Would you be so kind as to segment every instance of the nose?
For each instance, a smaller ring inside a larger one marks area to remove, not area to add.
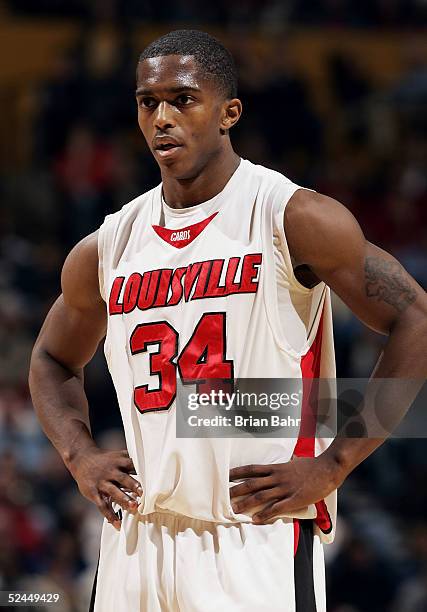
[[[158,106],[155,113],[154,120],[154,126],[159,130],[164,131],[170,128],[175,127],[175,123],[173,117],[173,109],[170,104],[166,101],[162,101]]]

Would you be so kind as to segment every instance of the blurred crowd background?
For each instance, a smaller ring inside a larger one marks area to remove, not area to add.
[[[16,589],[62,593],[61,611],[87,611],[98,552],[101,516],[78,492],[76,485],[39,428],[33,412],[27,386],[29,354],[43,318],[60,291],[60,269],[67,252],[82,237],[97,228],[105,215],[159,182],[159,174],[137,129],[134,75],[139,51],[155,37],[175,27],[197,27],[218,35],[234,53],[239,69],[244,115],[232,138],[236,151],[245,157],[278,170],[297,182],[337,198],[354,212],[369,239],[396,255],[425,289],[427,285],[427,176],[426,171],[427,35],[427,2],[423,0],[234,0],[162,2],[99,0],[0,0],[0,590]],[[327,549],[329,612],[425,612],[427,608],[427,445],[424,440],[390,440],[349,478],[342,490],[336,543]],[[362,326],[338,299],[333,299],[338,376],[368,377],[385,340]],[[100,350],[86,372],[95,439],[105,448],[122,448],[124,444],[115,396]]]

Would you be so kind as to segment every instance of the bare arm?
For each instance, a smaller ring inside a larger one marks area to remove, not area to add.
[[[354,216],[338,202],[330,198],[304,190],[298,190],[286,208],[284,223],[290,251],[295,261],[309,270],[312,276],[323,281],[336,292],[362,322],[377,332],[388,335],[387,342],[371,378],[418,379],[427,379],[427,295],[392,255],[367,242]],[[234,505],[235,511],[243,512],[249,508],[265,504],[265,509],[254,516],[255,522],[264,522],[275,516],[296,510],[325,497],[340,484],[355,467],[376,449],[404,416],[417,390],[410,384],[409,393],[395,395],[396,386],[390,384],[382,387],[381,402],[375,405],[376,413],[387,427],[383,429],[377,428],[378,435],[362,438],[337,437],[327,451],[315,459],[297,459],[288,464],[276,464],[267,474],[264,466],[242,466],[231,471],[230,480],[246,478],[245,482],[230,489],[232,497],[249,496]],[[370,384],[365,395],[364,416],[374,423],[378,422],[373,416],[372,385]]]
[[[96,446],[91,436],[87,401],[83,386],[83,368],[92,358],[99,343],[105,334],[106,320],[105,305],[99,293],[97,268],[96,235],[92,235],[86,238],[73,249],[65,261],[61,281],[63,292],[53,305],[45,320],[34,347],[31,360],[29,382],[35,410],[44,430],[68,467],[78,452],[87,447]]]
[[[302,190],[296,193],[285,218],[285,226],[291,251],[298,262],[304,263],[340,297],[360,320],[372,329],[389,337],[371,379],[403,379],[424,380],[427,376],[427,295],[424,291],[393,256],[366,240],[356,220],[350,212],[338,202],[328,197]],[[341,464],[345,476],[384,441],[384,437],[372,438],[372,430],[370,438],[354,439],[337,438],[328,452]],[[397,385],[382,386],[382,408],[377,401],[376,409],[380,411],[381,423],[386,424],[384,434],[391,432],[404,416],[413,398],[410,393],[396,395]],[[365,405],[365,414],[369,419],[369,412],[373,407],[368,386]]]
[[[82,240],[70,253],[65,262],[61,276],[62,293],[56,301],[47,316],[33,349],[30,367],[29,381],[34,407],[43,429],[55,447],[86,497],[97,504],[102,513],[113,523],[116,518],[111,506],[105,499],[109,497],[127,507],[129,499],[114,483],[118,483],[136,493],[135,481],[121,470],[129,471],[134,467],[126,451],[101,451],[92,439],[89,419],[88,404],[83,383],[83,368],[92,358],[106,330],[106,306],[99,293],[98,273],[97,232]],[[106,472],[108,460],[115,471],[113,475]]]

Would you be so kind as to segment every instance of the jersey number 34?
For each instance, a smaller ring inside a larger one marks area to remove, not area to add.
[[[167,321],[160,321],[136,325],[130,339],[131,354],[135,355],[146,352],[150,345],[158,345],[158,351],[149,353],[150,375],[158,375],[159,387],[155,389],[149,389],[147,384],[137,386],[134,390],[134,402],[138,410],[142,413],[153,411],[167,410],[171,405],[176,397],[177,385],[177,370],[183,382],[199,382],[211,379],[233,380],[233,360],[226,360],[226,313],[222,312],[204,313],[196,326],[192,335],[187,343],[178,356],[178,346],[179,334]]]

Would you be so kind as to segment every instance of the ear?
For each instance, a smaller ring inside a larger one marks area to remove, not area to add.
[[[237,98],[233,98],[224,102],[222,110],[220,126],[220,131],[223,133],[227,133],[229,129],[233,127],[238,121],[241,115],[242,111],[242,105],[241,101]]]

